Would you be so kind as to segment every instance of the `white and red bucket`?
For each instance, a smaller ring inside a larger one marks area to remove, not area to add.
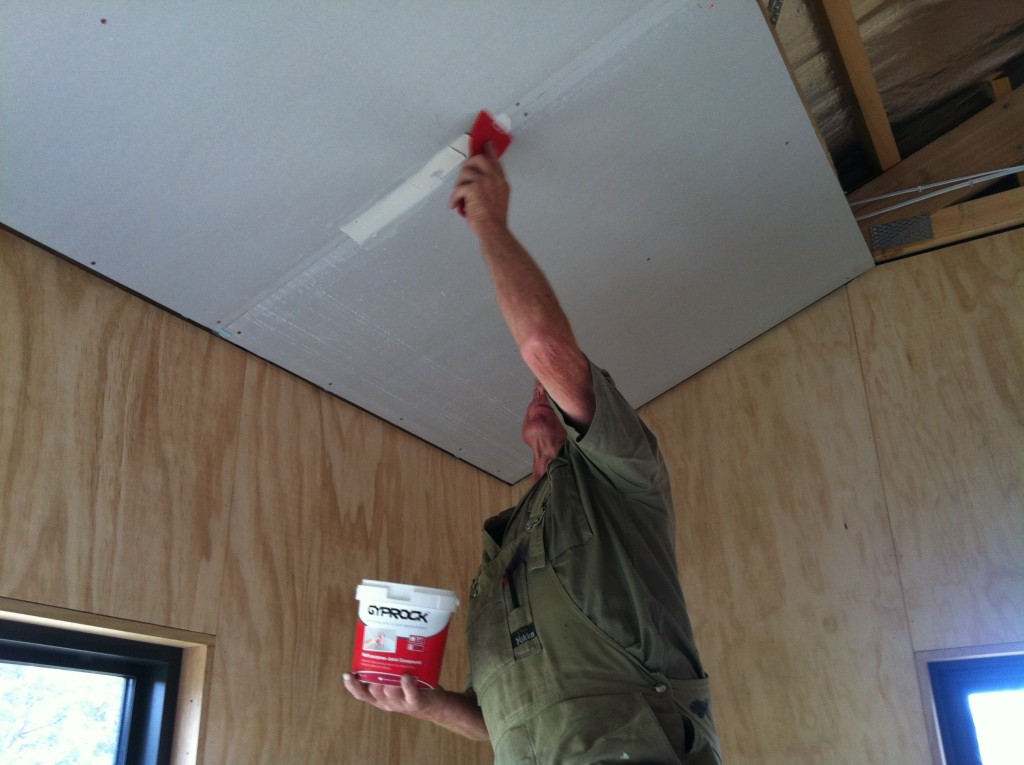
[[[384,581],[365,580],[355,589],[359,606],[352,672],[360,682],[399,686],[401,677],[406,674],[416,676],[419,688],[434,688],[438,684],[451,614],[458,610],[459,600],[453,591]]]

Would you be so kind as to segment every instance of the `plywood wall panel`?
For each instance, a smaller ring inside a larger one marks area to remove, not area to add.
[[[1024,640],[1024,231],[1018,230],[880,267],[849,287],[885,489],[899,557],[915,649],[926,650]]]
[[[235,455],[237,422],[245,355],[175,317],[85,273],[5,231],[0,231],[0,480],[0,594],[19,599],[210,633],[216,626]]]
[[[350,667],[356,616],[355,587],[362,578],[377,578],[451,588],[464,594],[477,558],[481,502],[502,490],[480,489],[498,482],[395,429],[262,362],[253,358],[246,377],[241,442],[246,445],[239,458],[206,749],[208,762],[433,762],[470,763],[487,761],[488,747],[459,739],[430,725],[381,712],[351,699],[342,686],[341,674]],[[461,613],[454,620],[441,683],[460,689],[468,666]]]
[[[205,762],[488,762],[489,748],[350,700],[339,679],[350,660],[355,620],[354,587],[362,577],[413,581],[465,592],[480,555],[480,524],[521,493],[447,455],[4,232],[0,237],[0,596],[216,634],[215,663],[208,709]],[[667,454],[678,501],[681,569],[698,638],[713,681],[723,744],[730,763],[925,763],[928,757],[912,651],[1020,640],[1024,630],[1024,499],[1024,364],[1024,234],[1016,232],[878,268],[655,401],[643,410]],[[454,620],[442,683],[459,688],[468,666],[462,612]],[[615,359],[597,359],[615,373]]]
[[[341,667],[348,668],[353,647],[356,616],[355,587],[362,578],[418,583],[457,591],[463,606],[452,618],[440,684],[461,691],[468,671],[465,613],[469,585],[480,557],[479,534],[484,519],[513,501],[508,486],[371,416],[324,397],[322,411],[334,503],[331,509],[338,519],[345,562],[340,600],[342,626],[339,633],[345,654]],[[492,759],[490,745],[471,742],[429,724],[385,714],[352,700],[341,688],[337,671],[320,699],[320,727],[325,733],[317,738],[312,762],[484,763]]]
[[[661,442],[669,463],[678,507],[681,572],[699,644],[711,676],[726,761],[733,763],[849,763],[853,765],[928,762],[928,752],[895,559],[867,414],[845,290],[826,298],[644,408],[642,412]]]

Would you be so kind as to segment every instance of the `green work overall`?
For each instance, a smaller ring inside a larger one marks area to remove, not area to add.
[[[593,622],[569,595],[548,561],[553,552],[545,547],[545,516],[553,506],[560,513],[574,513],[579,502],[569,460],[561,454],[549,463],[547,475],[533,487],[518,508],[519,512],[498,543],[485,532],[484,563],[471,587],[468,625],[473,685],[485,717],[498,765],[549,763],[564,765],[613,762],[682,763],[689,765],[720,765],[721,760],[711,715],[708,678],[673,679],[650,672]],[[578,527],[568,533],[577,536],[565,545],[588,544],[595,530]],[[583,516],[576,526],[586,526]]]

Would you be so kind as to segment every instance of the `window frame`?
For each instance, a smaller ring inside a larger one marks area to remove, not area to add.
[[[181,647],[155,644],[40,625],[0,619],[0,661],[51,668],[76,670],[121,676],[128,679],[119,730],[117,765],[169,765],[182,663]]]
[[[919,652],[915,654],[934,765],[977,765],[980,761],[980,752],[968,699],[971,693],[1001,690],[1016,682],[1013,678],[1024,677],[1024,642],[999,645]],[[1005,677],[1008,669],[1013,674],[1009,680]]]
[[[216,635],[63,608],[0,596],[0,619],[26,624],[47,626],[70,631],[76,634],[117,638],[148,645],[177,647],[181,649],[181,666],[178,690],[175,696],[176,705],[169,762],[173,765],[196,765],[200,760],[209,695]]]

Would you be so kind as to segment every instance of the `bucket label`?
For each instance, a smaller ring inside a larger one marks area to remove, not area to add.
[[[360,602],[353,662],[353,673],[360,681],[399,686],[401,675],[414,674],[421,688],[432,688],[437,685],[448,631],[450,612],[391,602]]]

